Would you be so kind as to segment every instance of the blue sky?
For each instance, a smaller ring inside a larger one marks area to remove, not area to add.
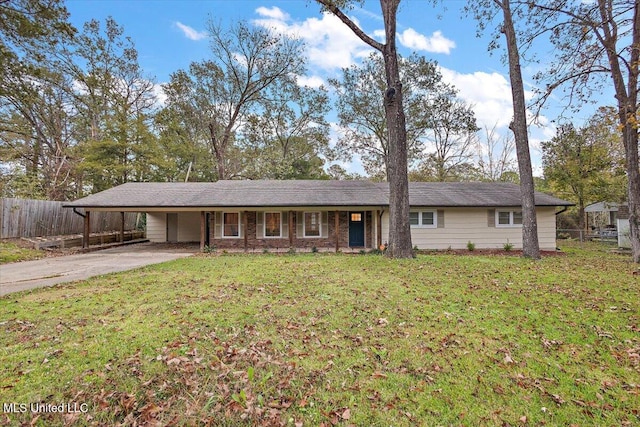
[[[311,85],[324,83],[327,78],[340,76],[342,67],[351,66],[372,50],[354,36],[347,27],[331,15],[322,15],[316,1],[306,0],[66,0],[71,22],[80,29],[83,23],[93,18],[103,21],[110,15],[120,24],[136,45],[142,69],[159,84],[167,82],[171,73],[180,69],[187,69],[191,62],[206,59],[209,55],[209,42],[206,32],[207,20],[212,19],[225,25],[242,20],[279,29],[301,37],[306,41],[309,67],[305,82]],[[398,45],[403,56],[407,56],[414,51],[439,63],[444,79],[457,87],[460,97],[473,106],[480,127],[496,128],[503,134],[509,134],[507,127],[512,116],[511,97],[507,71],[501,60],[502,50],[490,54],[487,49],[490,33],[477,39],[475,22],[460,12],[466,1],[444,0],[445,7],[436,8],[427,0],[405,0],[401,5],[398,17]],[[362,6],[347,12],[368,34],[380,40],[383,24],[378,1],[369,0]],[[555,133],[553,114],[548,109],[541,118],[541,126],[531,126],[530,139],[534,170],[540,175],[540,160],[539,143],[552,137]],[[532,84],[530,78],[534,68],[524,68],[525,84]],[[361,171],[356,158],[353,163],[344,165],[353,171]],[[591,111],[575,117],[576,121],[586,119]]]

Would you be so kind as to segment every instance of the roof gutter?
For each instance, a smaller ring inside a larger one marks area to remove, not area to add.
[[[73,207],[73,212],[78,215],[84,218],[86,218],[86,214],[85,214],[78,212],[76,207]]]
[[[556,216],[565,212],[568,210],[569,206],[564,206],[562,210],[555,213]]]

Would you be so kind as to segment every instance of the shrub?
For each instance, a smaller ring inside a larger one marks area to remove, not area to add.
[[[287,253],[290,254],[294,254],[296,253],[296,249],[294,247],[290,247]]]
[[[474,251],[475,249],[475,243],[474,243],[470,241],[468,241],[467,245],[467,249],[470,251]]]
[[[512,244],[507,240],[507,242],[503,245],[503,249],[508,252],[510,252],[513,248],[514,245]]]
[[[311,252],[314,253],[318,253],[318,248],[315,246],[314,245],[311,249]]]

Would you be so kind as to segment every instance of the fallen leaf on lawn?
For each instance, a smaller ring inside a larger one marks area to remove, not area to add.
[[[349,408],[346,408],[341,415],[341,418],[346,420],[350,419],[351,413]]]
[[[503,361],[504,364],[512,364],[516,362],[511,358],[510,354],[506,353],[504,358]]]

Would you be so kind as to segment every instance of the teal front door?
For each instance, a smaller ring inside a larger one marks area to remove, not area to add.
[[[365,236],[364,235],[365,228],[364,223],[364,212],[349,212],[349,247],[364,247]]]

